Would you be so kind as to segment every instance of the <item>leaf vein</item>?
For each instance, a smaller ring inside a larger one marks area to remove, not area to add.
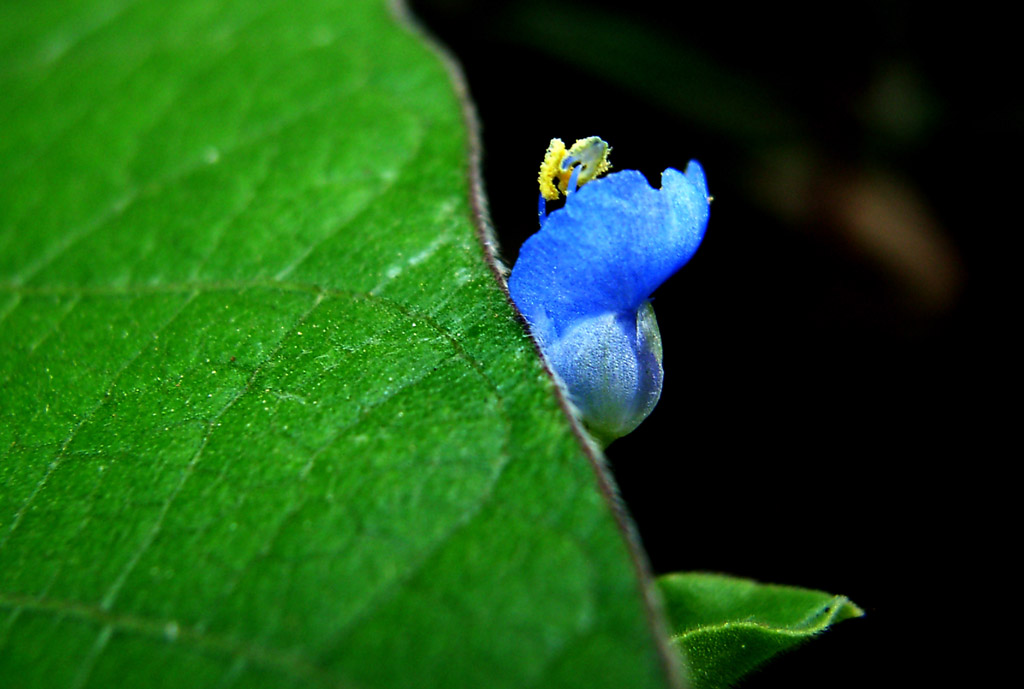
[[[177,497],[188,480],[193,475],[202,455],[217,425],[217,421],[251,389],[252,384],[264,366],[278,353],[290,334],[304,322],[319,306],[326,295],[321,292],[306,311],[297,318],[293,326],[283,334],[276,345],[254,369],[243,388],[238,391],[218,412],[211,420],[199,446],[191,459],[184,469],[178,482],[162,505],[155,521],[143,541],[126,564],[104,596],[100,605],[101,609],[110,610],[125,582],[138,563],[154,542],[162,529],[164,521]]]
[[[146,345],[138,349],[115,373],[110,383],[99,397],[96,403],[83,417],[61,444],[56,456],[47,467],[43,475],[27,498],[16,512],[11,524],[7,532],[0,541],[0,552],[4,548],[9,540],[20,524],[26,512],[62,462],[68,447],[80,431],[106,403],[108,397],[119,379],[148,348],[148,340]],[[193,292],[183,301],[169,318],[154,332],[153,336],[158,335],[173,323],[196,297],[199,292]]]
[[[20,595],[0,592],[0,607],[19,613],[28,612],[48,615],[61,619],[69,618],[111,628],[112,632],[127,632],[167,641],[173,636],[173,642],[202,651],[215,653],[234,658],[242,658],[255,664],[276,669],[292,677],[322,686],[340,689],[361,689],[356,683],[342,679],[295,653],[270,646],[254,644],[215,634],[203,629],[181,625],[175,620],[112,612],[95,605],[72,600]]]

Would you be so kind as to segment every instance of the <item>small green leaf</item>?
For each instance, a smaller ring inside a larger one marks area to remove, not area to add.
[[[691,689],[719,689],[728,687],[775,655],[795,647],[839,621],[863,615],[863,611],[845,597],[801,588],[763,584],[750,580],[704,573],[680,573],[660,577],[658,581],[673,633],[672,641],[688,662]]]

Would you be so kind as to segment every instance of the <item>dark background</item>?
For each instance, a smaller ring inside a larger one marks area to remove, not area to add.
[[[656,186],[661,169],[699,159],[715,200],[705,241],[693,260],[654,295],[665,351],[665,385],[661,403],[641,428],[606,451],[655,573],[683,570],[717,571],[845,594],[867,611],[866,618],[845,622],[746,681],[743,687],[852,687],[953,682],[953,663],[963,661],[964,648],[951,652],[946,634],[964,610],[954,600],[983,556],[984,475],[997,459],[990,444],[989,385],[1007,374],[998,362],[1004,340],[994,306],[998,257],[1022,224],[994,208],[1018,195],[1019,173],[1006,175],[1001,160],[1018,166],[1022,107],[1006,21],[978,6],[956,14],[905,2],[872,2],[831,7],[725,4],[421,0],[412,9],[461,62],[482,123],[485,183],[504,259],[512,266],[521,242],[536,230],[536,171],[549,139],[599,135],[611,144],[614,169],[641,169]]]

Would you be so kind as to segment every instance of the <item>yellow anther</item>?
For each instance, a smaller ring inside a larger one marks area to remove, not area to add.
[[[553,181],[557,179],[562,183],[561,171],[561,163],[567,152],[563,140],[554,137],[550,142],[541,165],[538,179],[542,196],[548,200],[555,200],[559,198],[559,192]],[[565,179],[567,184],[568,175]]]
[[[607,143],[597,136],[578,140],[567,151],[563,141],[557,138],[551,140],[540,168],[539,181],[541,195],[547,200],[555,200],[559,198],[559,191],[563,194],[569,193],[568,185],[574,168],[578,165],[580,169],[577,175],[577,188],[582,186],[612,167],[608,160],[608,156],[611,150]]]

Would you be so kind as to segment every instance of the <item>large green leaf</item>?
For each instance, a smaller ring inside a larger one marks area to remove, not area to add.
[[[862,611],[845,597],[794,587],[761,584],[750,580],[705,573],[681,573],[659,577],[658,582],[674,634],[673,643],[687,660],[693,689],[719,689],[728,687],[775,655],[793,648],[840,621],[863,615]]]
[[[648,600],[648,584],[594,455],[585,450],[491,270],[473,222],[469,135],[455,84],[442,59],[375,0],[137,2],[130,0],[39,1],[0,4],[0,682],[5,687],[216,686],[661,687],[674,685],[674,664]]]

